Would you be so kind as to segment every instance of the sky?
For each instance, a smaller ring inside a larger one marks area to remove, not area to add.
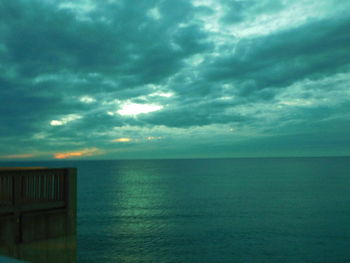
[[[350,154],[350,1],[327,0],[99,0],[0,0],[0,160],[106,159],[162,158],[278,157],[285,156],[342,156]]]

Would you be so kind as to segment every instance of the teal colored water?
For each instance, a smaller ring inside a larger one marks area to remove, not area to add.
[[[33,163],[29,165],[60,166],[78,166],[78,263],[102,262],[106,263],[119,262],[267,262],[308,262],[350,262],[350,158],[270,158],[263,159],[166,160],[128,161],[90,161]]]

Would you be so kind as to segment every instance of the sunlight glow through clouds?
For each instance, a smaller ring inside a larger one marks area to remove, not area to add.
[[[113,142],[129,142],[133,140],[130,138],[122,137],[124,138],[118,138],[111,141]]]
[[[111,141],[114,142],[119,142],[117,143],[121,142],[123,143],[125,142],[129,142],[134,141],[134,139],[126,137],[120,137],[122,138],[118,138]],[[144,138],[149,141],[152,140],[159,140],[164,138],[161,136],[147,136],[149,137]]]
[[[77,114],[70,114],[63,117],[59,120],[52,120],[50,123],[51,126],[61,126],[73,121],[77,120],[82,118],[83,117]]]
[[[153,93],[147,96],[153,97],[156,96],[169,98],[175,95],[173,94],[175,93],[169,92],[157,92]]]
[[[117,111],[117,113],[123,116],[135,116],[135,115],[148,113],[161,110],[162,108],[163,110],[163,106],[154,104],[142,104],[134,103],[130,103],[128,104],[124,104],[121,109]]]

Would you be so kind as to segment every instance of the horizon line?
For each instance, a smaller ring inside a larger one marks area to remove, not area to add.
[[[322,155],[316,156],[318,155],[312,156],[307,155],[305,156],[245,156],[237,157],[239,156],[231,157],[177,157],[161,158],[157,157],[153,158],[152,157],[148,158],[128,158],[122,159],[124,158],[114,159],[98,159],[78,158],[56,159],[34,159],[28,160],[29,159],[6,160],[0,160],[0,163],[17,162],[27,162],[25,163],[34,162],[60,162],[83,161],[128,161],[157,160],[199,160],[222,159],[275,159],[298,158],[350,158],[350,155]]]

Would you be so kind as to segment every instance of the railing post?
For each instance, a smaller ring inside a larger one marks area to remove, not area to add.
[[[67,168],[67,175],[65,179],[65,195],[67,214],[67,235],[69,236],[67,240],[67,247],[69,251],[68,257],[70,262],[76,262],[76,228],[77,198],[77,168]]]
[[[67,170],[67,174],[65,184],[66,191],[65,192],[66,195],[65,198],[67,206],[67,210],[70,224],[68,226],[68,233],[71,234],[76,234],[76,220],[77,200],[76,186],[77,184],[77,172],[76,168],[68,168]]]
[[[21,225],[21,178],[21,173],[19,170],[18,172],[13,174],[13,193],[12,197],[14,218],[14,240],[16,244],[16,246],[14,246],[14,255],[15,257],[19,257],[19,247],[17,246],[21,241],[22,232]]]

